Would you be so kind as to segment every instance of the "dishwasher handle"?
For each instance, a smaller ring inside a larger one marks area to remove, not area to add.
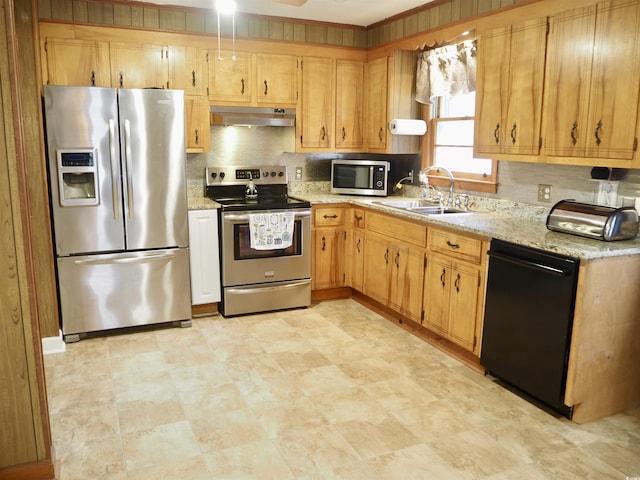
[[[571,271],[566,269],[559,268],[541,263],[503,254],[489,250],[487,254],[491,257],[520,266],[543,273],[551,275],[565,277],[571,275]]]

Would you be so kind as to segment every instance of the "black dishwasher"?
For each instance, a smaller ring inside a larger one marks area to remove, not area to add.
[[[547,407],[571,419],[572,409],[563,403],[577,283],[579,260],[498,240],[492,240],[489,252],[489,264],[484,324],[481,355],[481,363],[489,373]]]

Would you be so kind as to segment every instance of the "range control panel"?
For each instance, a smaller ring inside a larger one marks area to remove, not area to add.
[[[241,185],[245,185],[251,180],[257,185],[268,185],[287,184],[287,166],[281,166],[245,167],[239,166],[227,166],[223,167],[207,167],[205,170],[206,186]]]

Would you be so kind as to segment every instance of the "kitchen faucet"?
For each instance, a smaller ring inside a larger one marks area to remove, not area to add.
[[[428,180],[427,173],[431,171],[436,171],[443,170],[448,176],[450,180],[449,191],[449,195],[447,199],[447,207],[452,207],[453,203],[453,194],[455,179],[451,171],[444,167],[440,166],[430,166],[420,171],[419,175],[420,181],[423,187],[427,188],[430,186]]]

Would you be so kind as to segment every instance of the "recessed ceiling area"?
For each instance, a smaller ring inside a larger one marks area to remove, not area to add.
[[[301,0],[236,0],[237,12],[271,16],[291,18],[350,25],[367,26],[381,21],[398,14],[426,4],[433,0],[308,0],[298,7],[289,3],[301,3]],[[149,3],[187,7],[191,7],[215,10],[215,0],[153,0]]]

